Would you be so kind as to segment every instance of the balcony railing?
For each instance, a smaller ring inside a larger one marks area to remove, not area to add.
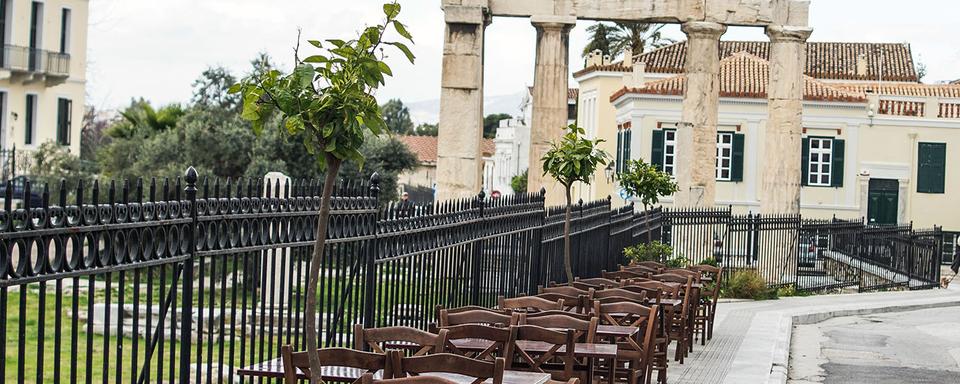
[[[45,73],[54,76],[69,76],[70,55],[61,53],[13,45],[4,45],[0,59],[0,65],[4,69],[16,72]]]

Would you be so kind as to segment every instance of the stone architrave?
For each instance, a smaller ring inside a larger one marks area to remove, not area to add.
[[[437,186],[437,200],[443,200],[473,196],[481,190],[483,159],[481,150],[483,114],[483,59],[485,27],[489,24],[490,19],[484,8],[479,6],[468,6],[446,5],[443,9],[445,14],[446,26],[444,42],[438,141]]]
[[[760,194],[761,213],[766,215],[773,214],[800,214],[800,194],[802,182],[801,166],[802,126],[802,102],[804,82],[803,70],[806,58],[806,41],[812,32],[811,28],[777,26],[772,24],[765,30],[771,41],[770,48],[770,68],[768,92],[768,109],[769,117],[765,128],[764,155]]]
[[[677,207],[709,207],[714,205],[716,177],[716,145],[719,93],[719,72],[720,68],[719,39],[726,30],[726,26],[712,22],[695,21],[683,23],[682,29],[688,38],[685,66],[686,86],[683,98],[681,121],[677,129],[677,172],[676,177],[679,189],[675,201]]]
[[[569,71],[569,33],[577,21],[575,17],[548,16],[534,16],[530,18],[537,32],[536,64],[533,91],[533,108],[530,138],[530,148],[528,178],[528,192],[538,192],[542,187],[547,190],[547,204],[556,204],[564,202],[564,191],[558,182],[548,176],[544,176],[541,159],[550,148],[551,142],[561,137],[567,124],[568,85]]]

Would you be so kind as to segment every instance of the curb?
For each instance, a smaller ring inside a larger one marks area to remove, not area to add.
[[[947,301],[907,305],[880,306],[871,308],[845,309],[821,312],[810,312],[798,314],[781,313],[778,324],[776,342],[772,352],[773,359],[769,375],[766,384],[785,384],[788,377],[789,359],[793,325],[806,325],[819,323],[834,318],[840,317],[857,316],[884,313],[907,312],[919,310],[960,306],[960,301],[953,298]]]

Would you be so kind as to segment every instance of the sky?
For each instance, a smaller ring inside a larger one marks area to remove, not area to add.
[[[240,77],[249,70],[249,61],[259,52],[267,52],[280,66],[290,68],[298,28],[302,29],[303,39],[350,38],[365,25],[379,22],[383,0],[92,0],[90,4],[88,47],[87,102],[103,110],[125,106],[133,98],[142,97],[156,104],[187,102],[191,95],[191,84],[204,69],[211,66],[224,66]],[[925,82],[960,79],[960,23],[955,19],[960,12],[960,3],[955,0],[812,0],[810,22],[814,30],[811,41],[846,41],[910,43],[916,60],[927,65],[928,73]],[[400,17],[414,37],[413,51],[417,58],[415,65],[410,65],[396,52],[388,59],[395,75],[376,95],[382,101],[394,98],[412,102],[439,98],[444,22],[439,0],[400,0],[403,9]],[[535,33],[528,19],[496,18],[486,31],[485,95],[517,94],[533,81]],[[582,68],[581,51],[587,40],[586,28],[594,22],[580,21],[571,33],[571,72]],[[729,28],[723,40],[767,40],[761,28]],[[678,25],[665,27],[666,35],[677,40],[684,39]]]

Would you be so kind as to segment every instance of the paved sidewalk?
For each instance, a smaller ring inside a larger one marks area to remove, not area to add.
[[[794,324],[812,324],[835,317],[870,314],[952,306],[960,306],[960,284],[952,284],[950,289],[901,292],[891,292],[784,298],[779,300],[752,302],[721,302],[718,307],[714,337],[704,347],[698,342],[682,366],[672,361],[668,373],[668,383],[695,384],[725,383],[735,384],[752,383],[780,384],[786,381],[791,335]]]

